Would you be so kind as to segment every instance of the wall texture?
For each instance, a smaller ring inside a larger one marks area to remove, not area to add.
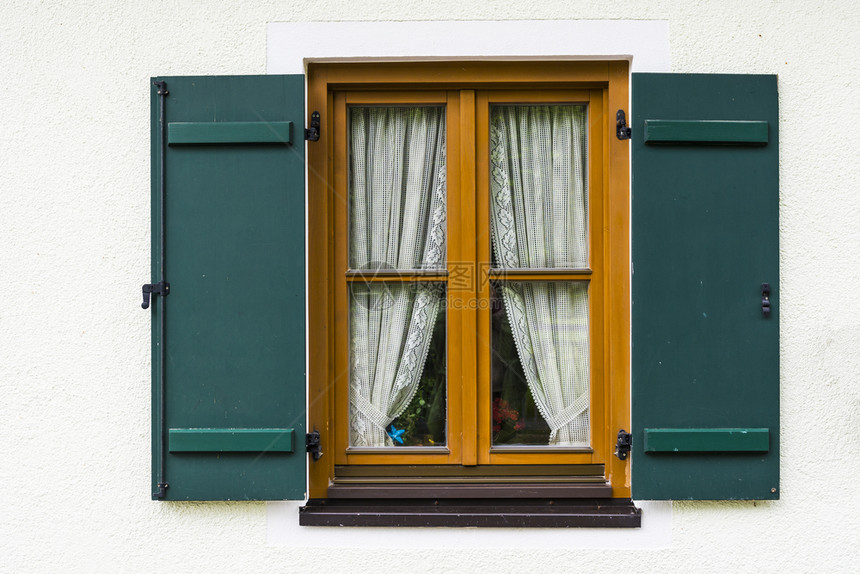
[[[213,1],[5,0],[0,6],[0,66],[4,81],[0,136],[0,462],[0,571],[285,571],[472,571],[476,572],[679,571],[856,571],[860,508],[852,485],[860,470],[856,453],[860,445],[860,308],[854,287],[860,283],[860,161],[853,145],[858,103],[860,5],[847,1],[680,0],[618,1],[605,6],[583,1],[459,0],[321,0],[311,3],[283,1]],[[348,548],[349,529],[335,531],[327,544],[344,550],[267,545],[266,504],[162,504],[149,501],[149,314],[139,308],[140,286],[149,275],[149,76],[159,74],[265,74],[267,22],[310,20],[583,19],[663,19],[669,22],[672,71],[779,73],[781,120],[781,328],[782,500],[772,503],[675,503],[670,545],[654,550],[578,550],[566,548],[564,535],[575,541],[576,532],[558,533],[558,548],[462,549]]]

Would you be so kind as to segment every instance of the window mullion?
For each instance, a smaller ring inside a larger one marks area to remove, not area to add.
[[[475,225],[474,245],[475,243],[476,282],[475,307],[478,339],[475,353],[477,360],[475,376],[478,388],[478,411],[477,430],[479,449],[479,460],[481,464],[490,464],[489,452],[492,441],[491,431],[491,356],[490,352],[491,338],[491,315],[490,311],[491,289],[489,274],[491,258],[489,190],[489,136],[488,123],[489,97],[487,91],[479,91],[476,99],[474,128],[475,138],[475,160],[476,171],[474,180],[476,184],[475,195],[475,212],[471,215]]]
[[[458,95],[459,102],[458,143],[458,175],[454,176],[458,182],[459,202],[458,220],[449,222],[456,227],[451,234],[457,236],[459,251],[456,258],[449,262],[449,288],[457,294],[457,304],[461,330],[460,390],[462,399],[462,464],[466,466],[476,465],[478,461],[478,446],[475,431],[478,427],[477,357],[476,352],[481,337],[474,304],[477,299],[477,260],[476,243],[475,166],[476,145],[475,138],[475,90],[459,90]]]

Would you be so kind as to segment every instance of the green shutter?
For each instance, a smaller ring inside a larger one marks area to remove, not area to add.
[[[168,94],[164,99],[165,131],[161,131],[158,88],[152,86],[152,282],[161,281],[160,225],[164,223],[164,278],[171,288],[168,296],[153,296],[151,307],[153,322],[153,497],[165,500],[264,500],[304,498],[306,489],[305,397],[304,158],[304,76],[170,77],[153,79],[166,82]],[[164,222],[161,218],[161,152],[165,154]],[[169,484],[160,497],[158,482]]]
[[[633,416],[632,493],[636,499],[775,499],[779,497],[779,387],[778,142],[777,85],[776,76],[633,74],[632,91],[632,408]],[[770,285],[771,315],[762,313],[762,282]]]

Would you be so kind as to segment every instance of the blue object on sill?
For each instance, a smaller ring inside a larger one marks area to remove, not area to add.
[[[406,429],[396,429],[392,424],[387,432],[387,433],[390,438],[394,441],[398,442],[400,444],[404,444],[404,441],[402,437]]]

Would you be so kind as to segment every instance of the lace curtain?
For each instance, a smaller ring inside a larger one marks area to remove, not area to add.
[[[388,270],[445,269],[446,201],[445,114],[443,107],[356,107],[350,109],[350,131],[349,264],[351,269],[369,271]],[[350,305],[350,445],[355,446],[392,446],[385,428],[407,408],[418,387],[443,293],[430,283],[352,283]]]
[[[497,266],[503,268],[582,268],[588,266],[586,154],[586,112],[583,106],[530,106],[498,106],[491,109],[490,123],[491,169],[490,179],[492,240]],[[549,444],[581,447],[589,443],[589,346],[587,285],[566,281],[526,282],[503,281],[499,286],[529,389],[539,410],[551,429]]]

